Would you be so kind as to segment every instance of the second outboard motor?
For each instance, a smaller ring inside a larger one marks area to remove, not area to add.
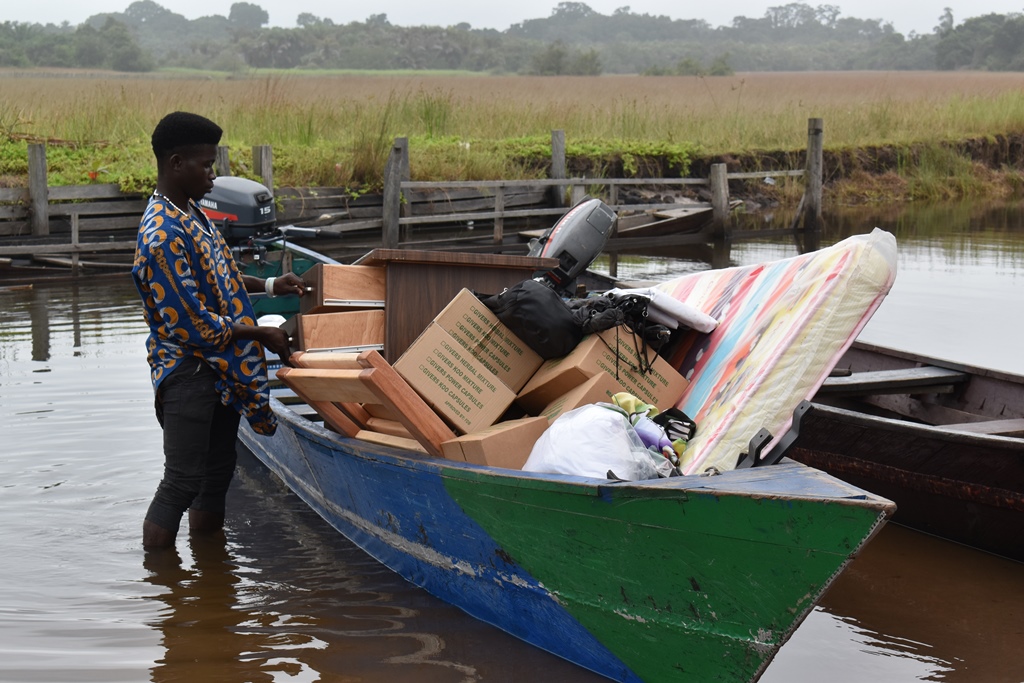
[[[554,289],[563,291],[571,287],[577,276],[584,272],[603,249],[614,230],[617,220],[615,212],[599,198],[585,199],[572,208],[540,238],[531,242],[528,256],[554,258],[559,260],[559,266],[550,271],[536,273],[535,277]]]

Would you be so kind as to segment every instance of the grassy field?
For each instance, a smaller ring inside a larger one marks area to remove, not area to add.
[[[278,74],[238,78],[216,78],[174,73],[127,77],[108,74],[72,74],[0,71],[0,184],[22,184],[28,141],[47,141],[51,184],[118,182],[127,189],[151,188],[155,175],[147,139],[156,121],[169,110],[184,109],[208,115],[224,127],[236,175],[249,173],[252,145],[273,145],[277,184],[371,186],[378,182],[392,138],[409,136],[413,179],[489,179],[542,175],[553,128],[565,130],[569,157],[587,160],[592,173],[612,168],[643,174],[646,160],[657,160],[647,171],[686,173],[691,158],[804,149],[808,117],[824,118],[826,151],[881,146],[931,145],[977,137],[1024,134],[1024,73],[924,72],[747,73],[728,77],[552,77],[436,75]],[[937,168],[965,171],[947,158]]]

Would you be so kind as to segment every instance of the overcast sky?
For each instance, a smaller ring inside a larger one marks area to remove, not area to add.
[[[519,0],[508,4],[474,0],[377,0],[368,4],[333,0],[248,0],[268,11],[272,26],[294,27],[299,13],[306,12],[340,23],[365,20],[371,14],[386,13],[391,23],[401,25],[434,25],[447,26],[467,21],[475,28],[504,28],[527,19],[547,17],[558,0]],[[901,33],[931,33],[945,7],[951,7],[957,24],[968,18],[990,13],[1008,14],[1024,12],[1024,0],[916,0],[912,1],[866,0],[847,2],[809,0],[803,3],[813,7],[824,4],[837,5],[842,11],[840,16],[889,21]],[[786,5],[787,1],[745,0],[592,0],[585,3],[600,14],[610,14],[618,7],[629,6],[633,12],[668,16],[674,19],[704,19],[714,27],[730,25],[734,16],[762,17],[768,7]],[[79,24],[96,13],[123,11],[133,0],[3,0],[0,10],[0,21]],[[216,14],[226,16],[235,0],[155,0],[158,4],[190,19]]]

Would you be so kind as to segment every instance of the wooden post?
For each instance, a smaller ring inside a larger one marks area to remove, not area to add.
[[[393,145],[396,152],[400,175],[401,182],[408,182],[411,177],[408,143],[408,138],[404,137],[399,137],[394,139]],[[399,187],[400,192],[399,213],[400,217],[407,217],[412,215],[411,203]],[[405,241],[410,240],[413,228],[412,224],[400,227],[400,240]]]
[[[823,119],[819,118],[808,119],[808,143],[805,175],[806,179],[806,197],[804,226],[805,230],[815,230],[820,229],[822,222],[823,155]]]
[[[733,240],[722,237],[715,237],[712,242],[712,254],[711,265],[712,269],[723,269],[730,266],[731,246]]]
[[[47,178],[48,174],[45,143],[30,143],[28,147],[28,165],[30,209],[32,232],[33,236],[45,236],[50,234],[48,209],[49,207]]]
[[[394,147],[398,153],[398,160],[400,164],[401,178],[402,182],[408,182],[411,178],[411,172],[409,158],[408,137],[397,137],[394,141]]]
[[[254,171],[256,175],[260,176],[262,182],[268,189],[272,195],[274,194],[273,161],[272,147],[269,145],[261,145],[252,147],[253,155],[253,161]]]
[[[497,186],[495,193],[495,214],[493,240],[495,244],[501,244],[503,241],[503,223],[504,219],[503,215],[505,208],[505,195],[503,186]]]
[[[570,205],[574,206],[583,200],[586,195],[586,187],[582,185],[572,185],[570,189]]]
[[[610,183],[609,188],[609,205],[615,208],[618,204],[618,185],[615,183]]]
[[[382,213],[382,247],[392,249],[398,247],[400,235],[401,198],[402,200],[401,185],[404,175],[408,174],[408,138],[401,137],[395,139],[387,160],[384,172],[384,181]]]
[[[565,135],[564,130],[553,130],[551,134],[551,164],[550,179],[566,179],[566,158]],[[557,185],[552,188],[552,200],[555,207],[561,207],[565,205],[565,187],[561,185]]]
[[[231,176],[229,153],[229,147],[222,145],[218,145],[216,153],[216,160],[215,164],[216,168],[216,172],[218,176]]]
[[[616,250],[615,252],[609,252],[609,276],[612,278],[618,278],[618,266],[619,254]]]
[[[729,192],[726,165],[721,163],[712,164],[709,181],[712,198],[713,220],[713,235],[720,237],[729,237]]]
[[[31,300],[28,305],[31,324],[32,352],[30,357],[34,361],[49,361],[51,353],[49,316],[50,306],[49,300],[50,295],[47,291],[38,287],[32,289]]]

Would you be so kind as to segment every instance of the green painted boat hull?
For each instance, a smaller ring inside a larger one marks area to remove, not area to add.
[[[446,488],[469,516],[478,523],[574,617],[644,680],[754,681],[855,553],[876,531],[894,508],[891,503],[839,482],[815,470],[792,463],[772,468],[732,472],[723,477],[705,478],[706,485],[680,487],[672,478],[640,486],[604,485],[598,495],[585,496],[556,484],[533,480],[504,487],[488,487],[482,496],[479,482],[471,478],[446,478]],[[785,481],[784,496],[777,486]]]

